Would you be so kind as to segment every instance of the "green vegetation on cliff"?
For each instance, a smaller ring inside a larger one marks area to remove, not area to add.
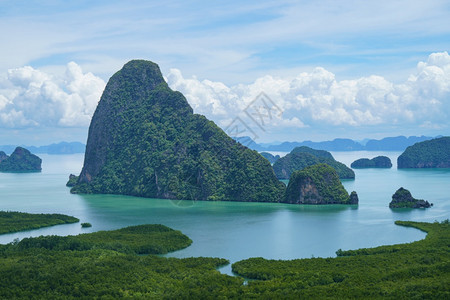
[[[351,168],[391,168],[392,166],[391,160],[388,157],[384,156],[378,156],[371,159],[366,158],[362,158],[354,161],[351,165]]]
[[[72,187],[76,185],[78,181],[79,178],[80,177],[73,174],[70,174],[69,177],[69,179],[67,183],[66,184],[67,187]]]
[[[256,152],[241,145],[235,141],[211,121],[200,115],[194,114],[187,101],[181,93],[172,91],[164,80],[157,65],[149,61],[135,60],[128,63],[118,72],[112,76],[107,85],[91,121],[83,169],[76,184],[70,192],[77,193],[103,193],[122,194],[156,198],[179,199],[278,202],[281,198],[285,188],[276,178],[269,162]]]
[[[427,201],[421,199],[417,199],[413,198],[409,190],[405,189],[401,187],[393,194],[392,199],[392,200],[389,205],[390,208],[428,208],[432,206],[434,204],[431,204]]]
[[[28,150],[21,147],[17,147],[11,155],[6,157],[4,152],[0,153],[0,172],[36,172],[42,170],[41,166],[42,160],[37,156],[33,154]]]
[[[340,179],[355,179],[355,172],[346,166],[346,165],[335,160],[329,152],[322,150],[317,150],[304,146],[294,148],[290,153],[276,161],[273,166],[275,174],[279,179],[289,179],[292,173],[295,171],[301,170],[306,167],[320,163],[324,163],[334,168],[338,174]]]
[[[36,229],[55,225],[73,223],[79,222],[79,219],[74,217],[60,214],[33,214],[20,212],[0,211],[0,234],[9,233],[20,231]]]
[[[276,161],[281,158],[280,157],[279,155],[275,155],[275,156],[270,153],[266,152],[261,152],[260,154],[265,158],[272,164],[276,162]]]
[[[399,156],[397,160],[398,164],[398,168],[450,168],[450,137],[444,137],[417,143],[409,147]]]
[[[330,166],[326,164],[317,164],[292,173],[291,177],[288,184],[283,202],[301,204],[358,204],[356,193],[355,192],[351,198],[343,186],[335,170]]]

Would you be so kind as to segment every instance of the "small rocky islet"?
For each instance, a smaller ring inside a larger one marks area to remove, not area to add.
[[[42,169],[41,165],[43,161],[39,157],[33,154],[28,150],[22,147],[17,147],[14,151],[10,156],[6,155],[3,151],[0,151],[0,172],[40,172]]]
[[[425,200],[412,198],[412,195],[409,190],[405,189],[406,188],[401,187],[393,194],[392,199],[392,200],[389,205],[390,208],[428,208],[432,206],[434,205]]]
[[[390,168],[392,167],[392,163],[390,159],[388,157],[384,156],[378,156],[371,159],[366,158],[362,158],[354,161],[351,165],[351,168]]]

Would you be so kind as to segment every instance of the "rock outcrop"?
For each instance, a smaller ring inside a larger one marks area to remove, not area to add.
[[[125,64],[123,68],[111,77],[100,100],[90,125],[83,169],[75,186],[70,191],[74,193],[107,193],[131,195],[154,198],[176,199],[280,202],[285,189],[284,184],[278,181],[269,162],[255,151],[249,149],[236,142],[211,121],[201,115],[195,114],[183,95],[170,89],[164,79],[157,64],[148,61],[134,60]]]
[[[412,146],[410,146],[397,158],[398,168],[450,168],[450,137],[442,137],[439,138],[417,143]]]
[[[351,168],[390,168],[392,167],[392,163],[390,159],[388,157],[384,156],[378,156],[371,159],[366,158],[362,158],[354,161],[351,165]]]
[[[79,177],[73,174],[70,174],[69,177],[69,179],[67,183],[66,184],[67,187],[73,187],[77,184]]]
[[[433,204],[421,199],[417,199],[413,198],[411,194],[408,190],[401,187],[396,191],[392,197],[392,200],[389,205],[390,208],[428,208],[432,206]]]
[[[340,179],[354,179],[355,175],[354,171],[346,166],[346,165],[335,160],[331,154],[327,151],[314,149],[304,146],[293,149],[290,153],[276,161],[273,166],[275,174],[279,179],[289,179],[292,173],[295,171],[301,170],[306,167],[321,163],[326,163],[335,169],[338,174]]]
[[[293,172],[288,184],[283,202],[287,203],[304,204],[358,204],[358,197],[356,192],[352,192],[351,195],[348,194],[340,181],[336,172],[333,168],[326,164],[319,164],[307,167],[302,170]]]
[[[38,172],[42,170],[41,166],[42,160],[37,156],[33,154],[28,150],[21,147],[17,147],[12,154],[8,157],[4,152],[0,153],[0,172]]]

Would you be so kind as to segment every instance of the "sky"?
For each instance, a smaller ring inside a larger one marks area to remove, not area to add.
[[[438,0],[418,1],[414,0],[270,1],[48,1],[0,0],[0,144],[42,145],[62,141],[86,141],[90,121],[108,79],[130,59],[146,59],[157,63],[170,87],[183,93],[195,112],[206,116],[231,135],[249,135],[257,142],[298,141],[311,140],[315,141],[349,138],[357,140],[403,135],[450,135],[450,1]]]

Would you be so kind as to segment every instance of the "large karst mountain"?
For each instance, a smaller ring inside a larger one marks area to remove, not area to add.
[[[122,194],[156,198],[179,199],[277,202],[281,200],[285,187],[276,178],[269,162],[256,152],[245,147],[236,142],[211,121],[201,115],[195,114],[183,95],[170,89],[164,79],[157,64],[148,61],[134,60],[129,62],[118,72],[110,78],[90,124],[84,164],[83,168],[77,182],[71,191],[75,193],[103,193]]]

